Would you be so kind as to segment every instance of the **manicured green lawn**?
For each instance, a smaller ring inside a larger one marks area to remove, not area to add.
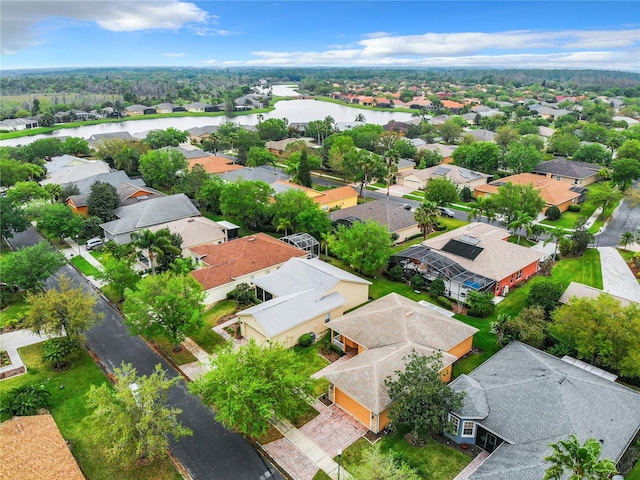
[[[640,461],[638,461],[634,467],[629,473],[626,478],[626,480],[640,480]]]
[[[28,307],[25,301],[25,292],[18,292],[14,293],[8,294],[8,307],[0,312],[0,327],[3,327],[12,324],[25,317],[28,311]]]
[[[218,303],[211,309],[206,314],[204,326],[197,332],[190,335],[190,338],[208,353],[214,353],[217,348],[225,343],[224,338],[212,330],[222,319],[236,312],[238,308],[236,300],[225,300]]]
[[[511,243],[517,244],[521,246],[528,247],[530,247],[537,244],[536,243],[529,240],[523,236],[514,235],[510,235],[507,240]]]
[[[41,361],[42,343],[21,348],[19,352],[28,369],[26,374],[0,382],[0,396],[15,387],[26,384],[43,385],[52,395],[52,405],[51,412],[65,439],[71,442],[74,455],[89,480],[152,480],[178,480],[182,478],[169,460],[160,461],[148,466],[135,465],[128,469],[124,469],[106,463],[102,447],[97,438],[95,428],[87,419],[91,413],[86,404],[86,397],[91,385],[97,386],[108,382],[103,374],[84,351],[78,353],[72,360],[72,368],[65,372],[55,372]]]
[[[151,338],[151,339],[160,349],[170,356],[173,361],[178,365],[182,365],[193,362],[197,361],[197,359],[190,351],[183,347],[181,349],[178,353],[174,351],[174,346],[171,342],[159,336]]]
[[[329,365],[330,362],[324,357],[319,354],[319,349],[330,341],[329,333],[326,333],[324,337],[309,347],[302,347],[298,345],[294,346],[293,349],[300,358],[300,362],[305,374],[310,376],[320,370]],[[314,388],[314,395],[317,397],[327,392],[327,389],[329,384],[327,380],[323,378],[313,380]]]
[[[331,480],[331,477],[322,470],[320,469],[314,476],[312,480]]]
[[[71,263],[85,276],[95,276],[100,272],[96,268],[85,259],[81,256],[76,256],[71,259]]]
[[[378,442],[382,452],[392,452],[395,457],[415,469],[422,478],[432,480],[451,480],[471,461],[472,457],[432,440],[422,447],[415,447],[411,445],[403,438],[407,430],[402,430],[385,436]],[[345,450],[340,459],[343,466],[348,471],[360,462],[365,449],[372,447],[367,439],[361,438]]]

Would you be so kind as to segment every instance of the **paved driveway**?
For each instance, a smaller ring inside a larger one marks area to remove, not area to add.
[[[614,295],[628,299],[636,302],[640,302],[640,285],[618,251],[612,247],[599,247],[603,281],[603,290]]]
[[[598,236],[596,243],[598,246],[615,247],[619,245],[622,234],[628,231],[635,232],[640,226],[640,207],[632,208],[626,200],[623,200],[613,214],[605,229]],[[640,182],[636,182],[636,187],[640,187]]]
[[[186,382],[182,381],[170,391],[169,399],[171,406],[179,408],[183,411],[179,418],[182,423],[193,431],[193,436],[183,438],[171,444],[172,453],[186,469],[194,480],[216,479],[214,480],[264,480],[268,478],[283,479],[280,473],[261,456],[243,436],[229,431],[216,421],[213,412],[201,402],[199,398],[189,394]],[[87,343],[110,372],[124,362],[133,364],[139,374],[148,374],[152,372],[156,364],[160,363],[170,377],[175,377],[179,374],[158,355],[139,337],[130,336],[119,311],[103,298],[99,297],[97,307],[104,315],[104,320],[87,333]],[[71,266],[67,265],[48,280],[48,287],[56,285],[60,275],[65,273],[77,285],[82,285],[88,290],[93,289],[85,278]],[[38,234],[31,228],[26,231],[15,235],[10,244],[15,247],[32,245],[40,241]]]

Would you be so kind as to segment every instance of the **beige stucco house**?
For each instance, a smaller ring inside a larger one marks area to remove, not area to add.
[[[441,352],[441,379],[446,382],[450,381],[452,364],[471,350],[474,335],[478,329],[421,304],[395,293],[392,293],[327,323],[332,332],[332,342],[346,352],[352,352],[356,355],[324,376],[330,383],[328,395],[334,403],[353,416],[374,433],[378,433],[389,424],[388,411],[393,402],[384,381],[405,368],[405,358],[414,351],[420,355],[431,356]]]
[[[317,339],[327,331],[327,322],[343,315],[345,311],[367,302],[370,282],[318,259],[292,258],[276,271],[268,275],[255,279],[256,293],[261,303],[238,313],[242,335],[246,338],[255,340],[259,344],[276,342],[289,347],[298,343],[300,336],[309,333]]]
[[[447,178],[461,189],[466,186],[472,191],[478,186],[487,183],[489,175],[450,164],[443,164],[423,169],[410,169],[403,172],[399,172],[397,178],[397,184],[417,190],[423,189],[431,178]]]

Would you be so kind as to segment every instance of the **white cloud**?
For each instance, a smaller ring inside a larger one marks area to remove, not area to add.
[[[205,24],[216,19],[192,3],[178,0],[169,0],[149,2],[145,1],[46,1],[38,0],[34,1],[10,0],[2,2],[1,34],[2,54],[10,54],[43,42],[42,38],[46,38],[40,30],[43,21],[51,18],[94,23],[106,30],[117,32],[127,32],[139,30],[169,30],[176,31],[189,24]]]
[[[212,59],[209,59],[205,60],[201,63],[208,65],[216,65],[220,63],[218,60]]]
[[[587,31],[570,30],[558,31],[538,31],[526,30],[489,33],[478,32],[442,33],[428,33],[421,35],[399,36],[381,36],[382,32],[375,33],[353,45],[343,48],[335,47],[325,51],[295,51],[289,52],[259,51],[251,52],[257,59],[247,61],[246,65],[265,66],[418,66],[444,67],[455,66],[480,66],[538,68],[578,68],[640,70],[640,29]]]
[[[213,28],[205,26],[196,25],[191,27],[192,31],[199,36],[229,36],[238,35],[243,32],[236,32],[228,30],[220,29]]]
[[[372,39],[379,38],[384,38],[391,37],[393,34],[386,32],[372,32],[370,33],[366,33],[361,36],[364,38],[368,38]]]
[[[162,56],[166,57],[175,58],[181,58],[186,56],[186,54],[182,52],[178,53],[164,52],[166,53],[162,53]]]

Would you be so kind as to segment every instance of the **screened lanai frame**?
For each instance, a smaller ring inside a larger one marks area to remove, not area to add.
[[[314,237],[307,233],[296,233],[287,236],[281,237],[280,240],[296,247],[309,253],[309,258],[318,258],[320,254],[320,244]]]
[[[457,283],[467,289],[483,292],[493,290],[495,285],[494,280],[467,270],[456,262],[429,247],[422,245],[414,245],[394,256],[392,260],[393,263],[402,265],[406,270],[408,265],[412,264],[416,265],[416,271],[425,277],[427,272],[421,272],[417,267],[421,263],[438,272],[431,278],[426,278],[431,281],[435,278],[442,278],[452,282]]]

